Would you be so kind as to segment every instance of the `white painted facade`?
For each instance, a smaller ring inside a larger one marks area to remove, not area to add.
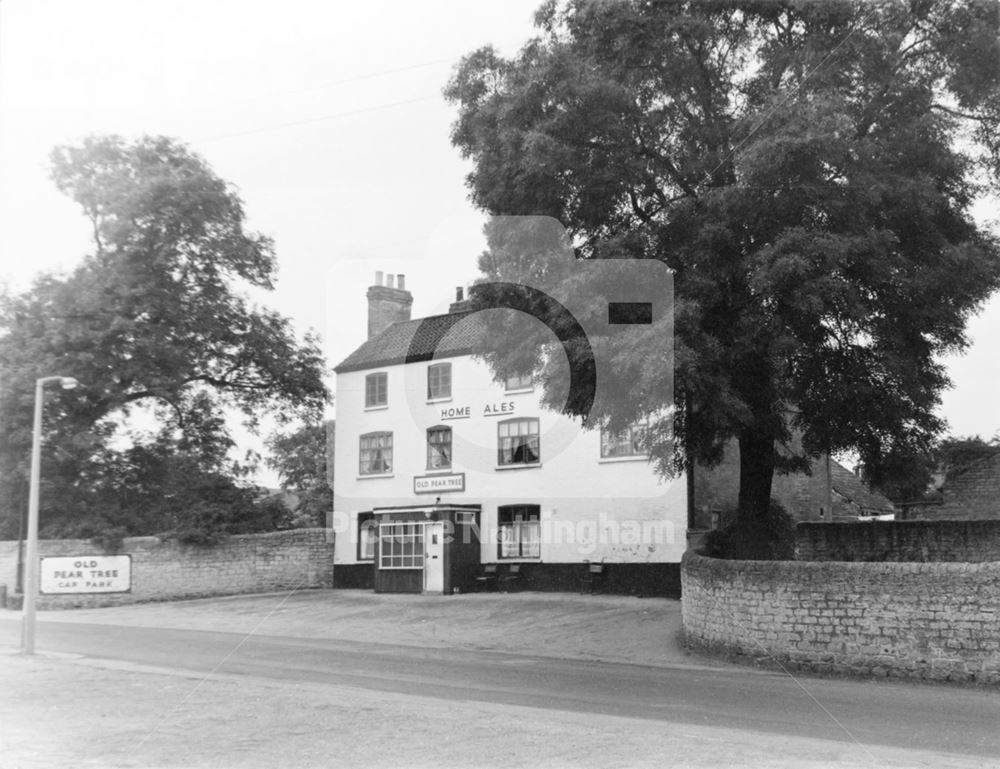
[[[336,437],[334,472],[335,563],[358,564],[357,516],[380,508],[443,504],[480,506],[480,563],[515,561],[550,563],[679,563],[686,546],[687,495],[685,478],[661,479],[645,456],[602,458],[600,431],[580,429],[579,422],[541,407],[539,388],[506,391],[504,384],[494,381],[486,363],[468,354],[338,373],[336,381]],[[538,552],[528,557],[504,556],[497,542],[500,506],[538,505]],[[517,418],[538,418],[540,459],[537,464],[500,466],[498,454],[498,423]],[[361,436],[377,432],[392,433],[391,470],[375,475],[360,472]],[[428,469],[427,429],[438,426],[452,428],[451,468]],[[451,363],[451,396],[428,399],[428,367],[442,363]],[[386,405],[366,407],[366,376],[384,371],[386,378]]]

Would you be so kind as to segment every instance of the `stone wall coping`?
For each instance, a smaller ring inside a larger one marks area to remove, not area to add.
[[[687,566],[720,573],[797,574],[816,574],[857,572],[875,575],[884,574],[931,573],[954,574],[983,572],[1000,574],[1000,561],[970,563],[954,562],[923,562],[909,561],[903,562],[881,561],[801,561],[790,560],[778,561],[724,559],[711,557],[689,550],[682,556],[682,569]]]
[[[154,546],[164,542],[183,547],[212,548],[225,546],[229,543],[248,541],[265,541],[269,539],[286,539],[290,536],[308,537],[313,536],[318,532],[328,532],[328,529],[320,527],[286,529],[277,531],[229,535],[214,545],[185,544],[177,542],[172,537],[158,536],[140,536],[122,538],[123,545],[116,552],[126,552],[133,546]],[[100,546],[87,539],[38,539],[40,551],[49,543],[54,547],[65,549],[78,546],[82,549],[101,550]],[[0,540],[0,547],[12,545],[16,547],[19,540]]]

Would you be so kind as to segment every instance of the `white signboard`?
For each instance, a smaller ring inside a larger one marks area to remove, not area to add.
[[[131,555],[94,555],[92,556],[66,556],[41,558],[40,578],[40,589],[43,594],[81,593],[104,593],[127,592],[131,589]]]
[[[414,494],[456,491],[464,491],[465,487],[465,473],[456,474],[414,477]]]

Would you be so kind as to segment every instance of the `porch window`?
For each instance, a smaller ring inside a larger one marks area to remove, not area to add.
[[[436,426],[427,430],[427,470],[446,469],[452,467],[452,431],[450,427]]]
[[[503,466],[526,464],[537,464],[540,460],[539,429],[539,420],[535,418],[522,418],[503,421],[498,424],[498,465]]]
[[[424,527],[422,523],[408,522],[402,523],[384,523],[379,526],[379,567],[383,569],[404,569],[423,568],[424,562]]]
[[[502,559],[527,558],[540,558],[540,507],[536,505],[509,505],[498,507],[498,557]]]
[[[359,470],[361,475],[385,474],[392,471],[393,434],[389,432],[374,432],[360,436],[360,465]]]

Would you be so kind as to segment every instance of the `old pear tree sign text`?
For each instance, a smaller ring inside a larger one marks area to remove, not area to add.
[[[131,588],[131,555],[89,555],[85,556],[41,557],[41,570],[40,589],[43,594],[85,593],[105,593],[128,592]]]

